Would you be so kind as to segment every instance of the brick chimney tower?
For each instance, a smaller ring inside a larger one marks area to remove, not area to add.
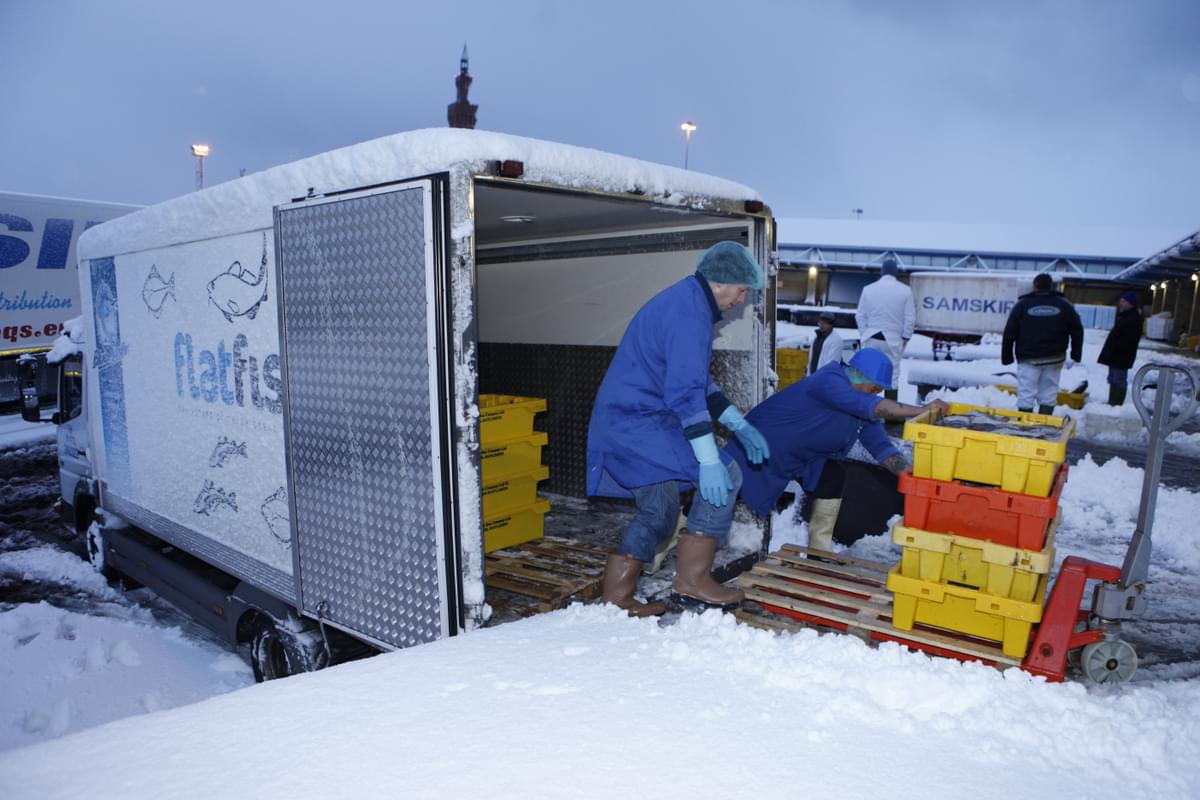
[[[448,123],[451,128],[459,128],[474,129],[476,124],[476,114],[478,106],[469,103],[467,96],[472,79],[468,72],[469,67],[467,47],[465,43],[460,62],[460,72],[455,79],[457,91],[457,100],[448,106]]]

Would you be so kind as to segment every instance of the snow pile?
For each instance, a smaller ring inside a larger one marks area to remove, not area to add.
[[[1022,673],[925,657],[888,644],[876,650],[849,636],[776,635],[737,624],[729,614],[684,615],[674,627],[628,618],[611,607],[575,606],[564,611],[243,691],[180,709],[131,720],[0,757],[0,790],[6,798],[73,798],[94,795],[97,775],[136,776],[137,796],[183,798],[233,797],[267,787],[274,797],[516,797],[557,796],[610,799],[635,789],[638,796],[910,798],[945,797],[969,793],[974,798],[1105,796],[1186,796],[1200,781],[1194,743],[1200,732],[1200,681],[1089,691],[1079,684],[1048,684]]]
[[[56,426],[47,423],[31,422],[26,422],[17,414],[0,416],[0,451],[6,451],[12,448],[22,448],[53,440],[56,434]],[[3,456],[8,457],[11,453],[5,452]]]
[[[754,191],[740,184],[694,172],[594,150],[504,134],[462,129],[426,129],[400,133],[334,150],[257,173],[162,203],[92,228],[79,238],[80,260],[154,248],[189,240],[197,230],[204,230],[206,236],[214,237],[272,228],[272,207],[305,197],[309,190],[322,193],[390,182],[441,172],[467,162],[479,168],[489,161],[517,160],[523,162],[525,181],[620,193],[637,192],[670,204],[694,203],[703,206],[705,197],[732,200],[760,199]]]
[[[1067,550],[1084,555],[1105,539],[1096,535],[1098,531],[1113,531],[1116,544],[1097,554],[1117,566],[1127,544],[1133,534],[1137,518],[1144,472],[1116,457],[1098,466],[1089,455],[1072,466],[1060,505],[1063,522],[1058,538],[1059,551]],[[1153,529],[1153,564],[1189,573],[1200,589],[1200,539],[1196,534],[1196,520],[1200,510],[1197,494],[1185,490],[1159,487]],[[1195,616],[1194,606],[1189,615]]]
[[[68,587],[67,599],[94,613],[80,613],[43,602],[18,604],[0,613],[0,741],[0,751],[22,747],[134,715],[187,704],[252,683],[254,675],[238,656],[216,645],[190,638],[177,628],[160,626],[150,611],[131,605],[86,563],[73,555],[49,546],[0,553],[0,576],[5,586],[27,581]]]
[[[81,316],[77,316],[64,323],[64,333],[56,338],[53,345],[46,358],[47,362],[51,364],[59,363],[70,355],[83,352],[82,347],[85,334],[85,325]]]

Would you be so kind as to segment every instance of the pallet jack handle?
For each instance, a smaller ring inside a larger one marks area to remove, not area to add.
[[[1143,422],[1149,430],[1148,450],[1136,527],[1123,563],[1120,580],[1116,583],[1105,583],[1097,586],[1092,609],[1094,614],[1104,621],[1118,621],[1139,616],[1145,609],[1144,593],[1152,548],[1152,532],[1163,457],[1166,446],[1166,438],[1192,416],[1197,405],[1198,380],[1190,370],[1176,365],[1154,362],[1141,366],[1134,378],[1133,402]],[[1177,374],[1190,384],[1182,409],[1176,414],[1170,413]],[[1156,388],[1153,412],[1146,408],[1142,393],[1149,388]],[[1151,373],[1157,373],[1154,381],[1149,380]]]

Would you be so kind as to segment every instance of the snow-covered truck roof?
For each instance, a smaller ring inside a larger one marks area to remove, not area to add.
[[[456,165],[510,160],[524,162],[523,181],[583,190],[643,195],[664,204],[708,207],[707,199],[730,201],[761,200],[757,193],[744,185],[696,172],[585,148],[498,133],[441,128],[404,132],[318,154],[164,202],[89,230],[79,241],[80,258],[87,259],[159,247],[194,237],[197,230],[202,230],[206,239],[272,227],[272,207],[305,196],[310,189],[322,193],[391,182],[449,170]]]

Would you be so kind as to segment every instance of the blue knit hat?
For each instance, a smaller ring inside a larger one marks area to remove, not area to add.
[[[1124,300],[1132,306],[1136,307],[1139,306],[1139,301],[1137,295],[1132,291],[1127,291],[1121,294],[1120,299]]]
[[[745,285],[753,289],[760,289],[763,285],[762,270],[749,249],[742,245],[731,241],[723,241],[711,247],[703,253],[698,262],[697,273],[710,282],[724,284]]]
[[[890,387],[893,370],[891,360],[879,350],[869,348],[860,350],[849,360],[849,365],[859,371],[872,382],[884,387]]]

